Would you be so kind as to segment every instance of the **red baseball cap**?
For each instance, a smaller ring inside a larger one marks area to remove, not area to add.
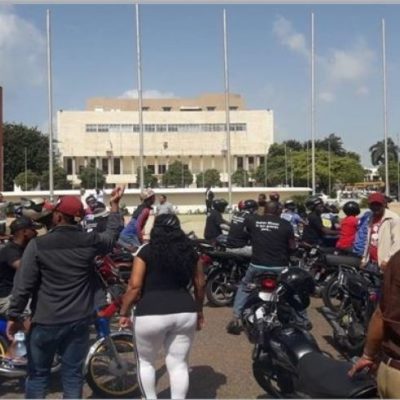
[[[385,204],[386,202],[385,196],[382,193],[378,192],[373,192],[375,193],[371,193],[368,197],[368,204],[374,203]]]
[[[66,195],[64,196],[60,196],[57,201],[53,208],[53,211],[58,211],[63,214],[74,217],[83,218],[84,214],[84,209],[81,201],[78,197],[70,195]]]

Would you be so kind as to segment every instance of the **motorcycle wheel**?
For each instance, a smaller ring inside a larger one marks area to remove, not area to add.
[[[272,368],[267,370],[265,367],[261,367],[257,361],[254,361],[252,367],[253,371],[253,375],[258,385],[267,393],[274,398],[285,398],[280,390],[278,383],[278,378],[276,374],[272,372]]]
[[[229,271],[222,269],[220,269],[212,273],[211,273],[207,279],[206,289],[206,293],[208,301],[213,305],[217,307],[221,307],[229,305],[233,302],[235,291],[230,287],[229,276]]]
[[[328,280],[323,288],[321,292],[324,305],[334,312],[336,312],[340,310],[342,306],[343,294],[340,288],[337,275],[332,275]]]
[[[119,369],[114,359],[112,350],[106,341],[100,346],[90,359],[88,365],[88,369],[86,377],[87,382],[92,391],[101,397],[110,398],[119,398],[132,397],[137,394],[138,386],[136,367],[136,355],[134,351],[134,345],[130,336],[125,336],[121,335],[112,339],[119,355],[124,363],[124,367]]]

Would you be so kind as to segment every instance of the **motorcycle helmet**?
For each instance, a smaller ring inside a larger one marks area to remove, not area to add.
[[[284,206],[285,208],[293,211],[296,209],[296,205],[294,201],[290,199],[285,201]]]
[[[180,229],[181,225],[180,224],[179,218],[174,214],[160,214],[155,218],[154,223],[154,227],[166,227],[172,229]]]
[[[225,199],[221,198],[222,199],[215,199],[212,204],[214,209],[222,213],[224,212],[228,204],[228,203]]]
[[[279,202],[280,198],[280,196],[278,192],[273,192],[269,194],[269,197],[270,201],[274,201]]]
[[[354,201],[347,201],[343,206],[343,211],[346,215],[347,216],[356,216],[360,214],[360,208],[358,203]]]
[[[16,211],[17,216],[18,215],[27,217],[35,221],[39,221],[48,216],[52,213],[52,206],[49,201],[43,198],[35,198],[31,199],[25,198],[21,198],[21,201],[20,205]]]
[[[242,206],[242,210],[246,210],[247,211],[252,212],[256,211],[258,207],[258,203],[254,200],[253,199],[249,199],[244,201]]]
[[[305,205],[310,211],[313,211],[318,205],[322,205],[324,204],[322,199],[318,196],[315,195],[310,197],[306,200]]]
[[[280,276],[280,281],[286,289],[285,298],[289,305],[297,311],[303,311],[309,306],[310,302],[310,295],[314,294],[315,288],[315,284],[313,279],[311,275],[306,271],[301,268],[297,267],[290,267],[283,270]]]

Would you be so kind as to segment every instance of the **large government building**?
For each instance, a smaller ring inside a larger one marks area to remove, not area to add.
[[[195,174],[213,168],[219,170],[222,182],[227,182],[225,94],[206,94],[195,98],[143,99],[144,165],[160,178],[174,160],[179,160]],[[74,183],[79,183],[78,175],[81,168],[89,165],[96,166],[107,175],[107,185],[120,184],[127,184],[131,187],[137,186],[138,180],[137,172],[140,165],[139,150],[139,116],[137,99],[103,98],[92,98],[87,101],[86,111],[73,111],[59,110],[57,114],[57,130],[58,148],[63,166]],[[265,155],[274,138],[273,110],[246,110],[244,99],[240,95],[230,94],[231,169],[233,173],[237,168],[252,169],[263,163]]]

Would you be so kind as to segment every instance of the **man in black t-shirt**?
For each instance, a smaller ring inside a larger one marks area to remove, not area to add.
[[[250,257],[252,253],[252,248],[250,242],[250,237],[245,227],[247,218],[248,218],[256,212],[258,208],[258,205],[256,201],[252,199],[248,199],[250,200],[240,201],[238,205],[239,210],[233,214],[229,231],[227,239],[227,246],[226,251],[232,253]]]
[[[4,314],[8,311],[11,293],[13,286],[14,276],[20,264],[23,253],[25,248],[31,239],[37,235],[36,229],[40,229],[41,225],[34,222],[23,215],[12,222],[10,226],[11,235],[13,235],[13,239],[6,244],[5,247],[0,250],[0,314]]]
[[[212,190],[210,185],[207,185],[205,195],[206,211],[207,215],[211,212],[213,199],[214,199],[214,194]]]
[[[302,238],[302,241],[310,245],[317,245],[322,244],[323,238],[327,235],[337,235],[338,231],[330,229],[324,227],[321,215],[324,209],[324,204],[322,198],[315,196],[311,196],[306,202],[306,206],[311,212],[307,218],[308,223],[304,227]]]
[[[204,238],[207,240],[214,241],[222,234],[224,230],[228,231],[229,229],[230,223],[223,219],[223,214],[228,204],[225,199],[217,199],[213,201],[213,208],[207,216],[206,221],[204,233]]]
[[[240,285],[236,294],[233,309],[233,318],[227,326],[228,333],[237,334],[241,333],[240,318],[250,293],[245,291],[246,287],[249,283],[253,282],[256,277],[267,272],[274,272],[280,274],[281,270],[289,265],[289,253],[296,248],[293,229],[290,223],[280,217],[280,204],[274,200],[266,203],[266,214],[262,216],[258,215],[253,215],[246,220],[246,229],[250,236],[250,241],[252,245],[253,251],[250,265]]]

